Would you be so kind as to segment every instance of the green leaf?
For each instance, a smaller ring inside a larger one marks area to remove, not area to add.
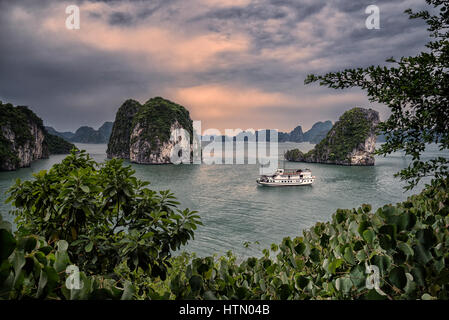
[[[121,300],[132,300],[135,293],[135,289],[133,285],[130,281],[125,281],[124,285],[124,289],[123,293],[121,297]]]
[[[68,255],[67,252],[63,251],[56,251],[55,256],[55,258],[54,267],[57,272],[63,272],[65,269],[66,271],[67,266],[70,265],[70,260]]]
[[[437,298],[430,295],[431,294],[426,293],[422,295],[421,298],[423,300],[437,300]]]
[[[48,281],[47,273],[46,273],[45,269],[42,269],[40,273],[39,279],[38,286],[36,294],[36,298],[40,298],[43,293],[43,292]]]
[[[353,283],[354,286],[358,288],[365,288],[366,284],[366,279],[365,268],[361,265],[356,265],[350,273],[350,278]]]
[[[314,263],[318,263],[320,260],[320,253],[318,249],[314,248],[312,248],[309,255],[310,258]]]
[[[25,260],[24,254],[23,251],[21,251],[15,250],[13,258],[12,263],[16,277],[17,277],[24,266],[26,261]]]
[[[85,251],[87,252],[91,252],[93,248],[93,243],[91,240],[85,247]]]
[[[366,229],[368,230],[363,231],[362,237],[367,243],[372,245],[374,240],[375,236],[374,232],[370,229]]]
[[[58,251],[67,251],[69,245],[67,241],[63,240],[59,240],[57,243]]]
[[[432,256],[428,249],[423,246],[423,244],[419,243],[413,247],[415,260],[424,265],[428,263],[428,262],[432,260]]]
[[[349,277],[344,277],[342,278],[338,278],[336,281],[335,286],[337,290],[342,292],[346,294],[346,293],[350,292],[352,287],[353,287],[353,283]]]
[[[10,232],[5,229],[0,229],[0,263],[5,259],[6,259],[11,255],[14,250],[16,246],[16,241]]]
[[[363,295],[363,298],[367,300],[386,300],[387,298],[387,296],[382,295],[378,293],[375,289],[372,289],[367,292],[367,293]]]
[[[428,229],[420,229],[422,230],[418,230],[416,234],[416,237],[419,242],[419,243],[423,248],[428,250],[429,249],[433,246],[436,240],[434,235],[433,234],[432,230]]]
[[[398,247],[405,255],[409,256],[413,256],[414,254],[414,253],[412,249],[408,244],[404,242],[400,242],[398,245]]]
[[[337,269],[342,265],[343,261],[343,260],[338,258],[331,261],[328,266],[328,272],[332,274],[335,274]]]
[[[355,259],[353,251],[351,247],[349,246],[348,245],[345,249],[344,256],[345,261],[352,265],[356,264],[355,263]]]
[[[294,248],[295,252],[299,255],[302,255],[304,252],[306,248],[305,244],[302,242],[298,243]]]
[[[189,280],[189,283],[192,290],[193,291],[195,292],[200,290],[202,287],[203,283],[203,279],[201,276],[197,275],[193,275]]]
[[[304,289],[308,284],[309,283],[309,279],[303,275],[298,274],[296,275],[295,276],[295,281],[296,287],[300,289]]]
[[[203,299],[210,300],[217,300],[217,298],[213,292],[209,290],[205,292],[203,296],[205,298]]]
[[[404,269],[401,267],[395,267],[390,271],[389,278],[390,283],[394,285],[396,287],[400,289],[402,289],[406,286],[407,282],[407,278]]]

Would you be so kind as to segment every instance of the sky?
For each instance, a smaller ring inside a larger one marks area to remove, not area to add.
[[[429,40],[424,21],[410,20],[403,10],[425,8],[425,0],[152,0],[100,1],[0,0],[0,100],[18,105],[27,105],[50,126],[60,131],[74,131],[84,124],[96,128],[106,121],[113,121],[117,110],[126,99],[133,98],[143,103],[154,96],[161,96],[184,106],[189,110],[192,119],[202,121],[202,129],[276,129],[287,132],[300,124],[306,131],[317,121],[336,120],[344,111],[357,106],[375,108],[384,120],[388,115],[388,107],[370,103],[365,93],[357,89],[339,91],[314,84],[303,85],[307,74],[323,74],[348,68],[387,64],[386,58],[416,55]],[[364,24],[369,15],[364,11],[371,4],[380,8],[380,30],[368,30]],[[77,5],[80,10],[80,30],[66,29],[67,5]]]

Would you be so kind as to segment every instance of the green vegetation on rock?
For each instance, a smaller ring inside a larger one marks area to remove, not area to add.
[[[42,120],[38,117],[27,106],[17,106],[15,107],[9,103],[3,104],[0,100],[0,170],[14,170],[18,168],[21,160],[17,153],[17,149],[25,146],[28,142],[28,148],[32,150],[35,146],[35,138],[32,134],[32,126],[36,126],[36,130],[44,130]],[[45,158],[48,154],[46,145],[42,145],[42,154]]]
[[[285,158],[290,161],[297,161],[354,165],[360,164],[365,165],[369,165],[374,163],[374,159],[370,152],[365,146],[367,139],[372,138],[369,143],[368,149],[371,145],[374,147],[376,136],[376,126],[379,120],[378,112],[369,109],[357,108],[353,108],[342,115],[327,134],[326,137],[317,144],[314,149],[305,154],[297,149],[287,151]],[[359,152],[364,153],[360,163],[354,163],[351,158],[354,152]]]
[[[19,159],[13,148],[13,142],[5,137],[6,131],[9,130],[13,133],[15,139],[14,143],[19,146],[23,146],[27,142],[32,142],[33,138],[29,128],[31,123],[35,123],[38,127],[42,128],[42,120],[39,118],[30,110],[25,106],[19,106],[15,107],[9,103],[3,104],[0,100],[0,129],[3,131],[0,131],[0,165],[9,163],[15,166],[19,163]]]
[[[130,137],[133,127],[133,119],[134,117],[142,106],[137,100],[127,99],[122,105],[117,112],[108,145],[107,154],[109,158],[115,157],[120,158],[129,159],[130,143]]]
[[[366,116],[366,112],[361,108],[353,108],[342,115],[325,138],[314,149],[313,153],[316,158],[321,159],[329,154],[329,159],[333,161],[345,161],[348,154],[350,154],[360,143],[364,143],[367,138],[368,138],[372,124]]]
[[[145,104],[141,105],[136,100],[127,100],[119,109],[117,113],[108,147],[107,153],[109,158],[121,158],[128,159],[132,158],[132,161],[139,163],[168,163],[167,154],[161,155],[161,150],[166,143],[170,140],[172,127],[177,123],[179,127],[188,131],[191,137],[193,134],[193,124],[187,109],[180,105],[160,97],[156,97],[148,100]]]
[[[293,149],[285,152],[284,156],[286,160],[290,161],[294,161],[299,162],[304,160],[305,158],[305,156],[303,152],[298,149]]]
[[[180,105],[160,97],[156,97],[147,101],[142,107],[133,119],[133,129],[138,125],[143,128],[143,132],[139,136],[134,138],[134,140],[140,140],[149,141],[153,151],[169,140],[171,133],[170,128],[176,121],[192,135],[193,135],[193,128],[189,113],[187,109]],[[131,145],[135,142],[131,140]]]
[[[20,106],[14,107],[11,103],[4,104],[0,101],[0,169],[7,170],[14,170],[22,166],[30,165],[19,158],[19,148],[22,154],[26,154],[27,161],[43,158],[47,158],[49,154],[67,154],[75,146],[62,139],[47,132],[43,125],[43,121],[32,111],[27,106]]]
[[[26,106],[18,106],[14,107],[12,104],[8,103],[4,104],[0,100],[0,127],[4,127],[8,126],[12,131],[15,135],[17,145],[22,145],[28,141],[32,140],[32,136],[29,129],[30,123],[35,123],[41,130],[43,127],[43,123],[41,119],[32,111]]]
[[[50,134],[47,132],[45,132],[45,142],[47,143],[49,152],[51,154],[69,154],[72,149],[75,148],[75,145],[58,136]]]

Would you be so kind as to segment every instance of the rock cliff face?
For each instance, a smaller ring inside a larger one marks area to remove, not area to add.
[[[130,138],[133,142],[130,146],[130,161],[133,162],[143,164],[167,164],[172,163],[170,159],[175,146],[175,140],[169,140],[162,143],[159,138],[155,138],[154,141],[158,147],[157,148],[157,152],[154,152],[154,148],[151,143],[151,142],[146,139],[140,139],[140,138],[145,130],[146,129],[139,124],[137,124],[134,128]],[[176,122],[170,126],[170,132],[176,132],[176,130],[182,128],[178,121],[174,121]]]
[[[367,166],[374,165],[375,160],[373,154],[375,150],[376,137],[376,128],[379,122],[379,116],[378,112],[371,109],[355,108],[344,113],[328,133],[326,137],[312,150],[305,154],[297,149],[288,151],[285,155],[285,158],[290,161],[321,163],[345,165],[358,165]]]
[[[50,152],[61,150],[64,147],[73,146],[64,141],[61,142],[59,137],[53,136],[48,133],[43,126],[42,120],[33,113],[28,107],[22,106],[14,107],[11,103],[4,104],[0,101],[0,170],[15,170],[22,167],[28,167],[35,160],[49,157]]]
[[[131,99],[129,99],[122,104],[117,113],[112,130],[108,145],[107,154],[108,158],[114,158],[130,159],[130,138],[133,128],[133,120],[135,116],[142,106],[139,102]]]
[[[192,136],[193,128],[189,113],[184,107],[162,98],[157,97],[147,101],[144,105],[140,105],[137,101],[129,100],[124,103],[117,113],[108,147],[107,153],[109,158],[121,158],[128,159],[132,162],[143,164],[166,164],[171,163],[170,159],[175,146],[175,140],[170,138],[178,136],[176,134],[179,129],[186,129]]]
[[[24,130],[28,131],[29,135],[28,139],[21,140],[22,137],[15,132],[12,126],[8,125],[2,125],[1,131],[4,141],[6,141],[5,145],[10,145],[7,147],[9,150],[9,156],[4,157],[2,160],[0,169],[8,171],[23,167],[28,167],[34,159],[48,158],[49,154],[47,145],[44,142],[44,132],[36,123],[30,122]]]

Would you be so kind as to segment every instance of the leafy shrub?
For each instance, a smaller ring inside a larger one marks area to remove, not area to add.
[[[68,243],[64,240],[60,240],[51,245],[47,243],[43,237],[32,235],[14,237],[7,222],[3,222],[0,215],[0,299],[65,299],[69,300],[80,299],[132,299],[134,292],[134,288],[130,282],[114,278],[109,278],[101,276],[88,276],[83,272],[79,272],[79,289],[67,288],[66,277],[66,269],[71,263],[67,253]]]
[[[74,151],[60,163],[55,165],[48,171],[42,171],[34,175],[34,181],[19,181],[10,189],[11,195],[9,199],[17,209],[14,212],[20,236],[32,234],[41,236],[51,244],[63,239],[69,243],[68,253],[71,261],[85,271],[92,274],[105,274],[112,273],[115,267],[125,261],[131,269],[141,268],[155,277],[159,276],[165,278],[167,265],[172,252],[178,249],[194,236],[193,232],[201,222],[195,211],[179,210],[173,194],[168,191],[155,192],[147,188],[148,183],[140,181],[133,176],[134,172],[130,166],[124,167],[121,160],[113,159],[101,165],[97,164],[84,151],[78,152]]]
[[[304,232],[302,237],[284,239],[280,245],[272,245],[271,251],[265,250],[262,258],[251,257],[239,264],[231,253],[217,259],[210,257],[193,259],[187,266],[171,271],[171,278],[167,285],[170,289],[172,296],[178,299],[375,299],[449,299],[449,180],[435,181],[420,194],[411,197],[405,202],[395,206],[387,205],[372,214],[370,205],[364,205],[356,210],[337,210],[330,222],[319,223]],[[366,285],[367,273],[367,266],[375,266],[380,269],[379,289],[368,289]]]

